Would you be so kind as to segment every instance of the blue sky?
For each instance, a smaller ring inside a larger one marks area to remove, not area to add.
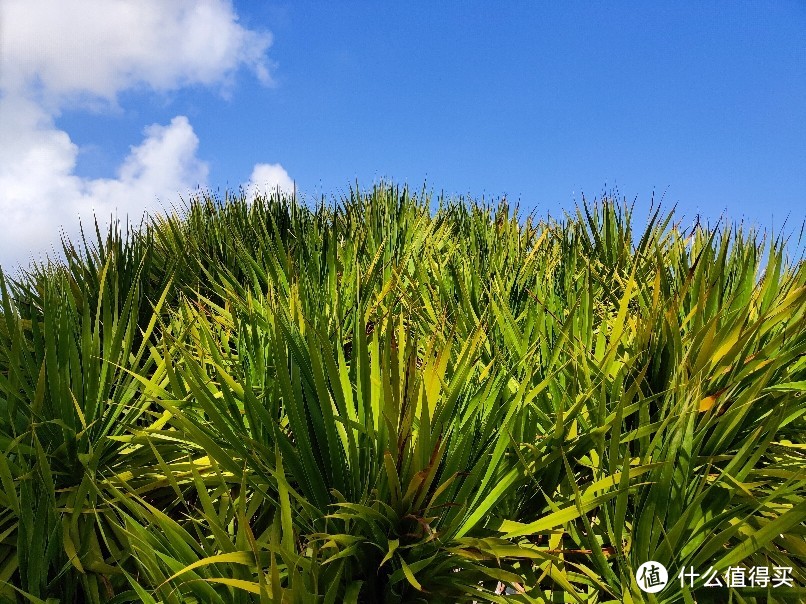
[[[196,186],[222,190],[248,184],[288,186],[291,178],[306,197],[337,194],[356,182],[365,187],[383,178],[453,194],[519,199],[523,209],[555,215],[615,188],[645,215],[653,194],[688,222],[698,213],[713,222],[722,215],[778,230],[785,218],[796,233],[806,216],[806,10],[804,2],[548,3],[379,3],[175,2],[171,10],[153,0],[132,3],[133,12],[106,17],[106,30],[86,24],[105,9],[95,0],[71,0],[72,10],[45,17],[48,2],[9,0],[0,11],[7,79],[0,81],[0,119],[29,125],[12,132],[21,149],[0,154],[0,211],[13,218],[0,225],[0,261],[5,266],[49,249],[60,228],[74,234],[78,216],[115,212],[133,215],[171,203]],[[52,33],[52,47],[44,50],[26,43],[25,27]],[[82,30],[83,46],[62,48],[58,32]],[[49,161],[55,185],[43,187]]]

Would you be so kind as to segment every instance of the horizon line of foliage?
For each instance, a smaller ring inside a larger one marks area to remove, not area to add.
[[[783,239],[768,240],[738,226],[681,228],[671,213],[653,212],[638,232],[631,207],[612,199],[583,205],[561,220],[523,217],[503,199],[496,204],[439,199],[382,183],[367,191],[351,190],[337,205],[309,207],[279,192],[267,197],[198,195],[178,213],[157,217],[137,230],[96,232],[77,246],[64,241],[64,262],[33,265],[14,278],[0,274],[0,602],[328,603],[421,602],[797,602],[806,598],[806,263],[788,261]],[[681,587],[676,578],[681,569],[726,571],[739,566],[791,567],[793,586],[742,588]],[[672,580],[662,592],[645,595],[635,583],[634,570],[650,559],[666,565]]]

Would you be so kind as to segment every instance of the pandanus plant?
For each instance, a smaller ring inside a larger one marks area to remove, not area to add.
[[[0,597],[129,602],[589,602],[798,601],[804,594],[806,480],[803,447],[806,377],[806,267],[787,260],[785,243],[727,227],[683,230],[672,214],[655,211],[638,234],[632,209],[614,199],[583,206],[560,221],[524,217],[504,200],[496,205],[440,199],[381,184],[366,192],[354,190],[336,205],[306,206],[292,198],[201,197],[123,237],[114,230],[80,252],[66,244],[66,264],[37,267],[1,284],[0,359]],[[681,569],[791,567],[793,586],[709,588],[677,581]],[[636,568],[650,559],[666,566],[672,581],[658,594],[643,593],[635,581]]]

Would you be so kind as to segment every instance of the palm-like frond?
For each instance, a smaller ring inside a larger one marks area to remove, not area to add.
[[[308,207],[291,198],[201,197],[125,236],[115,229],[78,249],[66,243],[66,264],[34,267],[15,280],[0,279],[0,481],[0,596],[96,601],[303,602],[705,601],[716,592],[675,582],[653,597],[638,590],[633,572],[645,560],[663,562],[673,578],[687,567],[791,566],[794,588],[719,592],[749,602],[803,597],[806,511],[803,447],[806,377],[806,268],[786,260],[784,242],[729,228],[681,231],[672,214],[653,213],[639,237],[632,209],[612,200],[583,206],[560,221],[525,218],[505,201],[495,205],[440,199],[381,184],[366,193],[354,189],[337,205]]]

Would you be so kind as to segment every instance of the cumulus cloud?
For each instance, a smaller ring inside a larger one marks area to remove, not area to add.
[[[227,84],[235,69],[243,65],[252,69],[262,82],[270,83],[271,79],[266,52],[272,41],[270,33],[248,30],[241,26],[230,2],[218,0],[61,0],[3,0],[0,47],[3,72],[2,85],[6,91],[38,88],[44,101],[51,103],[96,97],[113,100],[119,91],[139,86],[165,91],[192,84],[213,85]]]
[[[206,163],[198,159],[196,155],[199,141],[190,124],[185,116],[177,116],[166,126],[154,124],[144,130],[145,138],[141,145],[133,148],[118,170],[118,177],[114,179],[97,179],[86,183],[90,202],[97,213],[108,214],[114,210],[134,213],[151,195],[165,200],[175,197],[175,192],[186,187],[187,183],[206,182],[208,168]]]
[[[208,164],[197,156],[199,140],[186,116],[175,116],[168,124],[146,125],[141,141],[135,141],[113,178],[85,179],[74,174],[79,148],[54,122],[64,107],[93,108],[115,106],[122,90],[143,89],[164,92],[191,85],[213,86],[225,94],[231,89],[234,74],[241,67],[249,68],[262,83],[271,84],[271,64],[265,55],[272,42],[270,33],[243,28],[229,0],[61,0],[5,0],[0,6],[0,141],[0,255],[0,264],[7,268],[51,252],[62,228],[69,237],[77,234],[79,217],[90,222],[94,212],[102,223],[111,216],[138,222],[144,213],[169,205],[188,192],[207,185]]]
[[[260,194],[264,195],[273,193],[279,188],[281,192],[288,194],[293,194],[295,187],[294,182],[285,169],[279,163],[275,164],[259,163],[255,165],[248,182],[242,185],[249,196]]]
[[[61,227],[69,235],[76,235],[80,218],[87,223],[95,216],[105,225],[111,217],[126,218],[138,223],[145,212],[157,209],[175,199],[178,195],[206,182],[208,166],[196,156],[199,140],[185,116],[175,117],[167,126],[151,125],[144,130],[145,138],[138,146],[134,146],[117,171],[116,178],[84,179],[73,174],[79,150],[67,133],[52,126],[45,114],[30,105],[21,107],[19,100],[0,99],[0,122],[3,115],[9,114],[22,119],[6,130],[4,140],[14,141],[14,145],[4,145],[0,153],[0,235],[0,261],[4,265],[40,258],[40,252],[51,252]]]

